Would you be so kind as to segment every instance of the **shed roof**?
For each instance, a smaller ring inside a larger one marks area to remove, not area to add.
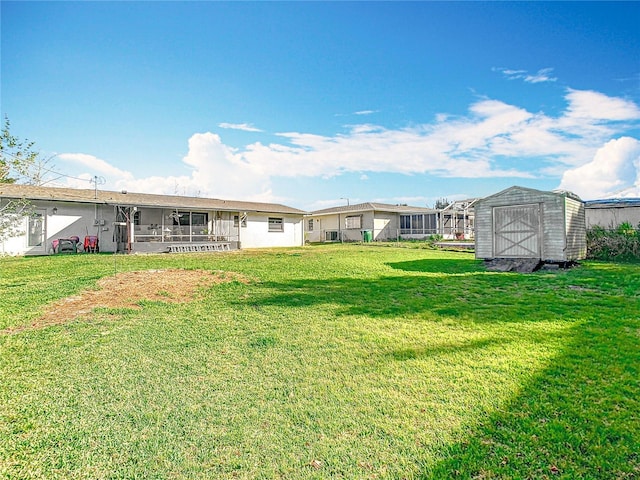
[[[502,196],[513,190],[518,190],[529,193],[544,196],[558,196],[567,197],[581,202],[582,201],[579,196],[572,192],[563,190],[545,191],[530,188],[526,187],[516,186],[511,186],[501,191],[483,198],[479,199],[476,203],[484,203],[485,201]]]
[[[95,204],[154,207],[212,210],[227,211],[245,211],[301,215],[307,213],[298,209],[279,204],[216,199],[211,198],[139,193],[119,192],[89,189],[58,188],[15,184],[0,184],[0,197],[11,198],[23,198],[31,200],[45,200]]]
[[[374,211],[400,213],[435,213],[438,211],[430,208],[402,205],[398,205],[370,202],[367,202],[358,204],[340,206],[318,210],[311,212],[312,215],[325,215],[341,213],[353,213],[369,211]]]

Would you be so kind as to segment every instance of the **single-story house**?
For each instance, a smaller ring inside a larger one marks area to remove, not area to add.
[[[22,234],[0,242],[0,254],[27,255],[41,255],[53,253],[60,239],[79,238],[81,246],[86,236],[97,239],[99,252],[156,252],[299,246],[304,244],[303,218],[305,211],[278,204],[225,200],[208,198],[107,191],[92,189],[57,188],[10,184],[0,184],[0,206],[11,200],[27,199],[35,209],[33,215],[23,219]]]
[[[475,242],[476,259],[535,259],[550,263],[566,263],[584,259],[586,255],[586,232],[584,203],[574,193],[563,191],[541,191],[517,186],[513,186],[495,194],[479,200],[474,204],[476,225]]]
[[[305,237],[308,242],[386,241],[400,239],[424,239],[438,232],[438,210],[428,208],[367,202],[358,204],[341,206],[313,211],[306,217],[305,226]]]
[[[637,228],[640,224],[640,198],[616,198],[612,199],[593,200],[585,202],[587,229],[597,225],[606,229],[613,229],[624,223],[629,223],[632,227]]]

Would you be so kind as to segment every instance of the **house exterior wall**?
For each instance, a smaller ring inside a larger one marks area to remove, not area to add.
[[[111,205],[100,205],[53,201],[33,201],[35,211],[43,215],[44,239],[39,246],[28,246],[28,219],[22,219],[22,235],[10,238],[0,243],[0,254],[17,255],[44,255],[53,253],[53,240],[78,236],[82,245],[86,235],[98,236],[100,252],[116,252],[117,244],[114,240],[115,207]],[[241,248],[286,247],[303,245],[303,223],[302,216],[288,214],[249,213],[247,217],[247,226],[240,229]],[[132,252],[156,252],[165,251],[170,242],[135,241],[132,245]],[[144,221],[145,233],[147,223],[162,223],[161,209],[147,209]],[[275,232],[269,231],[269,217],[282,218],[282,231]],[[233,236],[232,241],[237,241],[237,228],[232,225],[228,228]],[[229,217],[228,221],[233,223],[233,213],[221,212]],[[53,213],[54,206],[58,210]]]
[[[586,225],[588,229],[594,226],[599,226],[606,229],[613,229],[621,224],[626,222],[630,224],[634,227],[640,226],[640,205],[628,206],[613,206],[601,207],[596,205],[594,206],[587,206],[585,211],[586,217]]]
[[[44,224],[44,240],[40,246],[29,246],[27,237],[28,219],[22,219],[22,228],[24,234],[6,240],[0,244],[0,253],[12,255],[43,255],[53,253],[52,241],[59,239],[75,236],[79,237],[81,244],[87,235],[98,236],[100,252],[115,252],[115,245],[113,238],[113,223],[115,219],[113,207],[104,205],[98,205],[51,201],[32,202],[36,212],[43,215]],[[53,211],[54,208],[58,209],[54,215]]]
[[[476,229],[475,236],[476,258],[483,258],[488,259],[495,258],[495,209],[500,207],[538,205],[540,217],[539,230],[539,255],[542,260],[551,261],[569,261],[581,259],[586,253],[586,245],[584,219],[584,208],[581,201],[567,199],[566,195],[517,187],[513,187],[504,191],[476,202],[475,206],[475,215]],[[567,251],[567,239],[570,239],[571,248]]]
[[[373,228],[373,239],[379,241],[396,240],[399,235],[399,216],[397,213],[385,212],[376,212]]]
[[[249,212],[247,216],[247,227],[240,227],[240,248],[290,247],[303,245],[303,219],[301,215],[299,216],[280,214],[254,213]],[[283,220],[282,227],[282,231],[269,231],[269,218],[280,218]]]

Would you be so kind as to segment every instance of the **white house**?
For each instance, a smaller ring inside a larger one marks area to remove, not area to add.
[[[401,239],[424,239],[433,234],[437,234],[439,221],[438,210],[428,208],[367,202],[353,205],[340,206],[311,212],[306,218],[305,225],[305,234],[307,242],[368,241],[384,241]]]
[[[206,198],[105,191],[99,190],[41,187],[0,183],[0,206],[13,199],[26,199],[34,206],[34,214],[23,220],[23,234],[0,242],[0,254],[24,255],[41,255],[53,253],[54,247],[60,239],[79,238],[82,246],[86,237],[97,237],[99,252],[153,252],[300,246],[304,244],[303,218],[305,211],[278,204],[236,201]]]

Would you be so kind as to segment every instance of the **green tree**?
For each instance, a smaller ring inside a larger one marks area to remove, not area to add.
[[[33,207],[27,199],[1,199],[2,184],[12,183],[20,183],[32,185],[40,185],[44,183],[44,176],[49,170],[46,165],[51,161],[52,157],[44,161],[40,160],[39,153],[34,148],[34,142],[20,139],[10,133],[10,120],[6,117],[0,135],[0,241],[22,234],[21,227],[24,218],[33,214]]]
[[[443,209],[448,206],[451,202],[447,199],[446,198],[443,198],[436,200],[434,207],[435,209],[439,210]]]

